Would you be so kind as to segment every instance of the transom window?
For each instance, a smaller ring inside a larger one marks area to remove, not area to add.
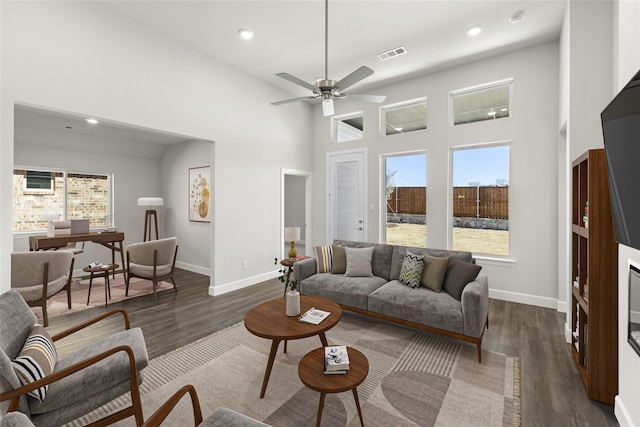
[[[333,135],[332,142],[339,143],[363,139],[364,124],[363,119],[363,112],[356,112],[345,115],[334,117],[332,119]]]
[[[46,229],[46,222],[43,218],[45,213],[53,213],[59,215],[59,219],[90,219],[91,227],[102,227],[111,226],[111,177],[105,174],[26,169],[14,169],[13,178],[13,231],[33,231]]]
[[[510,117],[511,113],[511,97],[512,79],[510,79],[479,86],[458,90],[450,92],[452,125],[457,125],[481,121]]]
[[[381,121],[382,127],[381,131],[382,135],[390,135],[410,132],[427,129],[427,102],[426,97],[418,99],[381,107]]]

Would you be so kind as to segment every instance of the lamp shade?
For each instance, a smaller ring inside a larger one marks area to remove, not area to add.
[[[140,206],[163,206],[164,203],[163,198],[159,197],[141,197],[137,199],[137,205]]]
[[[287,241],[296,241],[300,240],[300,227],[285,227],[284,232],[284,240]]]

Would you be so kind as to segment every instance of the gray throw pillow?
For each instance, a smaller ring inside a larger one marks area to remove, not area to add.
[[[461,300],[461,296],[465,286],[476,278],[482,268],[481,266],[454,258],[451,258],[447,269],[447,273],[444,279],[444,290],[458,300]]]
[[[449,257],[436,257],[425,254],[424,256],[425,266],[422,274],[421,283],[424,286],[436,292],[440,292],[442,288],[445,275],[447,271],[447,266],[449,262]]]
[[[347,265],[345,249],[344,247],[336,245],[332,245],[333,259],[331,270],[331,273],[336,274],[344,274],[346,271],[346,265]]]
[[[345,247],[346,259],[346,267],[345,276],[352,277],[373,277],[371,263],[374,247],[362,248],[355,248]]]

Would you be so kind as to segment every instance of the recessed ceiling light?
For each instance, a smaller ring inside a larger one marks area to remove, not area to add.
[[[491,112],[487,112],[487,115],[491,116],[495,116],[497,113],[494,111],[489,111]]]
[[[467,30],[467,34],[470,36],[476,36],[481,33],[482,29],[482,26],[480,25],[475,25]]]
[[[253,31],[252,31],[248,29],[239,29],[238,32],[238,34],[241,38],[245,40],[249,40],[253,38],[254,35]]]
[[[394,130],[398,132],[400,132],[404,129],[401,127],[394,127]]]
[[[524,11],[516,11],[509,19],[509,21],[513,24],[520,22],[523,19]]]
[[[502,107],[501,112],[505,112],[509,109],[506,108],[503,108]]]
[[[90,124],[97,124],[98,122],[99,121],[93,118],[87,118],[84,120]]]

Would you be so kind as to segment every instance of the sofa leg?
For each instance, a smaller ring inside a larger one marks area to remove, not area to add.
[[[476,344],[478,357],[478,362],[481,363],[481,342],[477,342]]]

